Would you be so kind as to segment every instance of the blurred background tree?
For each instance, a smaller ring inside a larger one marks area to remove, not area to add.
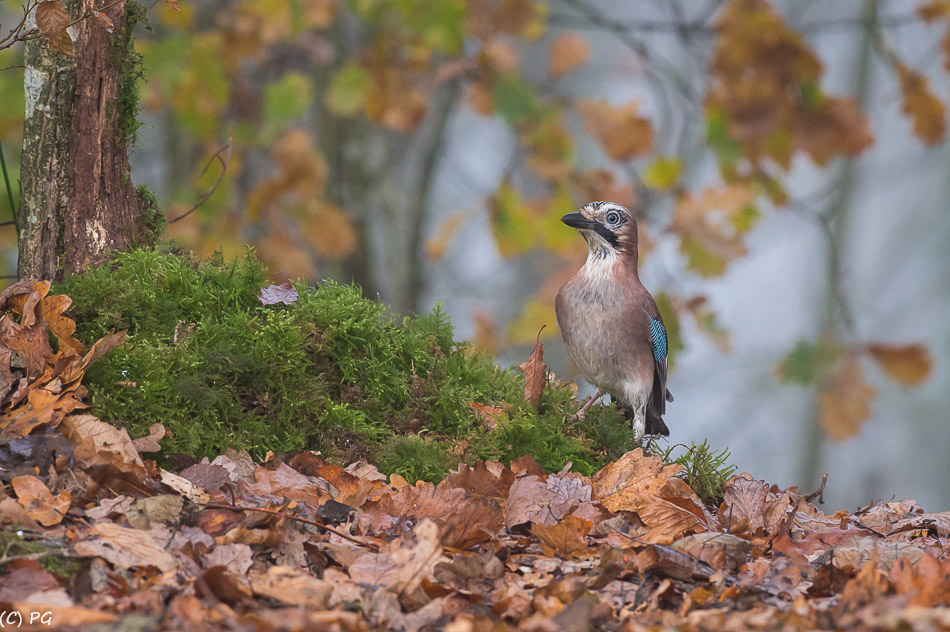
[[[739,467],[784,484],[816,485],[822,471],[831,471],[831,502],[856,503],[890,493],[950,503],[950,439],[942,436],[948,400],[950,261],[945,255],[950,223],[946,207],[946,102],[950,61],[950,1],[890,0],[837,3],[766,0],[674,0],[669,3],[567,0],[168,0],[150,7],[151,29],[137,35],[147,74],[142,89],[143,127],[133,159],[135,181],[150,183],[168,214],[170,236],[205,256],[218,249],[233,256],[251,242],[276,276],[353,280],[403,313],[444,301],[460,333],[512,361],[545,323],[550,362],[562,377],[572,371],[561,353],[553,310],[554,293],[587,256],[583,241],[559,223],[560,216],[591,199],[608,199],[633,207],[641,220],[643,275],[667,319],[675,367],[670,384],[678,398],[670,420],[676,440],[711,438],[731,447]],[[0,134],[14,191],[0,200],[1,213],[17,200],[23,104],[22,51],[9,36],[0,48]],[[8,270],[15,269],[15,236],[10,228],[3,235]],[[15,22],[18,2],[6,0],[4,24]]]

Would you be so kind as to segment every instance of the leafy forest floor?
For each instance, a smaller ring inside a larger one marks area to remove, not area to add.
[[[88,347],[74,337],[77,325],[64,314],[71,301],[45,283],[19,283],[0,294],[0,389],[3,393],[0,444],[0,608],[3,624],[22,629],[175,630],[645,630],[649,629],[716,630],[781,629],[862,630],[950,629],[950,512],[927,513],[912,500],[884,502],[826,515],[811,502],[821,495],[780,489],[745,473],[727,480],[714,501],[683,466],[635,447],[585,471],[545,470],[532,455],[498,460],[472,457],[447,472],[411,483],[400,473],[385,474],[364,458],[346,464],[312,450],[269,451],[261,459],[231,448],[198,459],[172,454],[161,446],[168,429],[156,422],[141,436],[87,412],[86,370],[124,343],[125,333],[107,333]],[[557,416],[536,402],[506,408],[496,401],[486,436],[511,423]],[[569,451],[595,462],[589,446],[577,438],[547,459],[551,463]],[[485,411],[464,406],[458,423],[475,423]],[[313,410],[315,423],[336,419],[327,409]],[[524,373],[531,387],[530,359]],[[559,425],[561,436],[575,431]]]

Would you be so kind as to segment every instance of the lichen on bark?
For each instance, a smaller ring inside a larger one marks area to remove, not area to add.
[[[134,49],[132,30],[145,11],[133,0],[112,5],[104,10],[115,25],[110,35],[97,19],[78,20],[83,9],[80,0],[65,0],[64,5],[75,24],[69,29],[75,47],[72,57],[52,53],[42,37],[28,41],[25,53],[26,112],[21,176],[20,233],[18,273],[22,277],[39,277],[60,280],[67,274],[80,271],[105,259],[110,251],[155,241],[156,228],[154,203],[146,204],[131,182],[128,149],[137,127],[137,83],[141,75],[141,60]]]

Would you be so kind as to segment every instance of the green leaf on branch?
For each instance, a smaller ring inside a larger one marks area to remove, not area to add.
[[[494,84],[492,96],[496,110],[510,126],[516,127],[537,116],[541,112],[541,107],[535,88],[516,74],[511,73],[500,76]]]
[[[338,70],[331,80],[330,87],[326,97],[326,104],[330,111],[342,116],[354,116],[361,111],[366,102],[371,85],[371,75],[367,70],[355,64],[351,63]]]
[[[660,190],[667,190],[673,187],[678,181],[682,168],[682,163],[678,158],[671,156],[657,158],[652,162],[643,173],[643,181],[649,188]]]
[[[493,233],[500,252],[504,256],[511,256],[521,254],[532,248],[535,244],[536,229],[532,220],[532,211],[526,202],[521,197],[517,190],[506,182],[497,191],[493,199],[491,214],[491,220]]]
[[[799,341],[792,350],[780,362],[777,373],[780,379],[784,382],[806,385],[816,384],[828,375],[842,352],[840,347],[827,341],[821,341],[814,343]]]

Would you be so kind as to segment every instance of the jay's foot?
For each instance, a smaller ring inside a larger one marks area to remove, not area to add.
[[[577,411],[574,416],[577,420],[582,420],[585,418],[585,414],[588,409],[601,398],[602,398],[605,393],[599,390]]]

